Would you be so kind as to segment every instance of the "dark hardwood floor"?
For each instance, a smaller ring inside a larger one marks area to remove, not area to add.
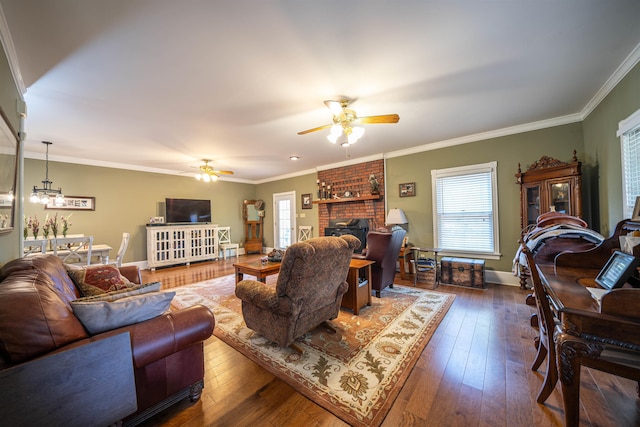
[[[529,326],[529,319],[535,308],[525,305],[526,292],[516,287],[489,284],[485,291],[445,285],[436,290],[456,294],[456,300],[425,349],[384,421],[383,426],[564,426],[564,416],[559,383],[545,405],[536,404],[535,398],[544,377],[544,363],[541,372],[531,372],[530,367],[536,352],[532,342],[537,332]],[[143,424],[149,426],[342,426],[346,424],[326,410],[312,402],[213,335],[205,344],[205,387],[201,399],[193,404],[186,400],[166,410]],[[640,402],[637,398],[636,382],[583,368],[581,392],[581,426],[640,426]],[[164,288],[173,288],[233,273],[233,259],[223,260],[143,272],[143,282],[161,281]],[[411,274],[405,282],[397,275],[395,284],[413,285]]]

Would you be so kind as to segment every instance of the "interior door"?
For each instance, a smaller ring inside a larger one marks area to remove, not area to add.
[[[274,209],[274,247],[278,249],[285,249],[294,242],[296,225],[295,215],[296,209],[296,194],[294,190],[293,192],[277,193],[273,195]]]

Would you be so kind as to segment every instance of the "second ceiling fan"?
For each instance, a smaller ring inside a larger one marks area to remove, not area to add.
[[[324,101],[325,104],[333,114],[333,123],[298,132],[299,136],[309,133],[329,128],[331,128],[331,132],[327,137],[329,141],[335,144],[340,136],[344,133],[347,138],[346,145],[350,145],[356,142],[364,133],[364,128],[357,125],[364,124],[373,124],[396,123],[399,121],[399,114],[392,114],[358,117],[353,109],[348,108],[351,100],[345,98],[338,100],[330,100]]]

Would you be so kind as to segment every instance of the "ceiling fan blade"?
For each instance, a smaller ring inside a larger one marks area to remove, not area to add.
[[[399,120],[399,115],[395,114],[390,114],[386,115],[367,116],[358,118],[359,122],[363,124],[376,124],[393,123],[397,123]]]
[[[334,124],[328,124],[322,126],[310,129],[304,131],[298,132],[298,135],[301,135],[317,131],[329,128]]]
[[[225,170],[215,170],[217,171],[213,171],[213,173],[218,174],[231,175],[235,173],[233,171]]]

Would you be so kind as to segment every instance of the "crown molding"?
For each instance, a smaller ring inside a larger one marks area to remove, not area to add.
[[[19,64],[15,48],[1,4],[0,5],[0,41],[4,49],[15,84],[19,91],[20,97],[22,99],[27,90],[24,83],[20,70]]]
[[[621,81],[640,61],[640,44],[638,44],[619,66],[600,89],[596,93],[583,109],[580,113],[583,121],[588,116]]]

